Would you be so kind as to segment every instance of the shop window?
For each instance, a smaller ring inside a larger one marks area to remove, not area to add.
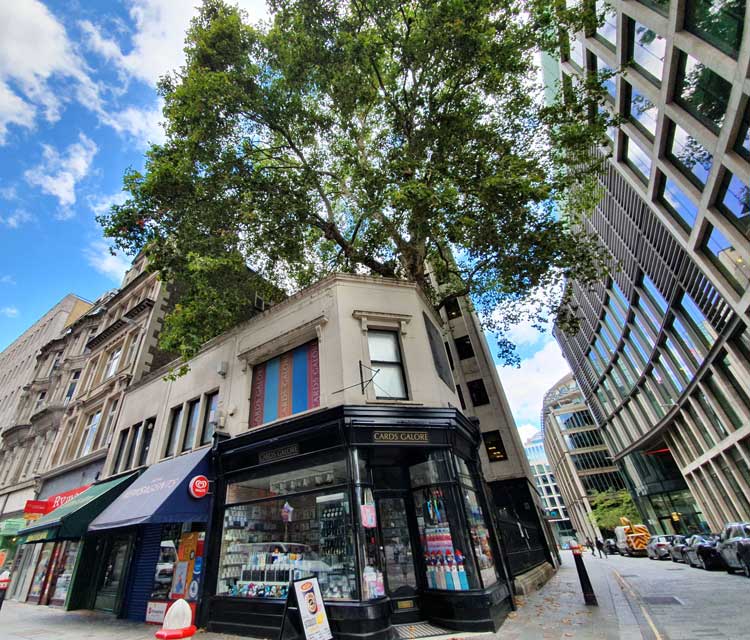
[[[694,227],[698,212],[698,207],[693,201],[678,185],[675,181],[666,176],[662,176],[658,199],[681,226],[688,232]]]
[[[717,208],[725,215],[727,219],[745,235],[750,237],[750,188],[734,175],[730,172],[726,170],[722,183],[721,189],[717,203]]]
[[[206,395],[205,409],[203,419],[201,442],[202,445],[208,444],[212,442],[213,436],[218,420],[218,407],[219,391]]]
[[[183,410],[183,406],[181,405],[172,409],[170,417],[170,423],[165,455],[165,457],[173,456],[177,451],[177,445],[181,428]]]
[[[455,339],[454,342],[459,359],[463,360],[474,357],[475,355],[469,336],[467,335]]]
[[[702,249],[711,261],[726,278],[738,293],[743,293],[750,283],[750,270],[743,256],[717,228],[707,225]]]
[[[246,598],[286,598],[289,581],[313,575],[318,578],[325,600],[353,600],[359,597],[352,531],[352,526],[345,460],[341,457],[335,461],[289,470],[285,473],[231,483],[227,487],[227,505],[223,520],[223,535],[216,595]]]
[[[178,561],[178,552],[180,540],[182,533],[182,524],[163,524],[161,531],[159,557],[155,568],[154,581],[151,592],[150,599],[155,600],[169,600],[169,596],[173,579],[175,565]]]
[[[661,84],[666,47],[666,40],[660,35],[651,29],[631,19],[628,19],[629,33],[628,56],[632,61],[633,66],[647,79],[658,86]]]
[[[461,311],[459,301],[455,298],[451,298],[445,303],[444,307],[446,311],[447,316],[449,320],[454,319],[461,317]]]
[[[192,449],[195,443],[195,438],[198,428],[200,413],[200,399],[196,399],[188,403],[188,409],[186,427],[181,450],[184,452]]]
[[[658,115],[658,109],[654,103],[644,94],[630,84],[624,83],[629,95],[629,115],[631,120],[652,140],[656,134]]]
[[[499,430],[483,432],[482,435],[486,451],[490,462],[494,462],[507,460],[507,454]]]
[[[732,57],[737,58],[742,38],[746,0],[687,0],[685,14],[684,29],[698,36]]]
[[[470,396],[473,407],[489,404],[489,398],[482,378],[476,380],[468,381],[466,383]]]
[[[101,410],[99,410],[89,416],[81,438],[81,444],[78,452],[77,457],[81,457],[86,455],[91,452],[101,418]]]
[[[651,158],[649,154],[644,151],[641,147],[630,138],[626,136],[623,139],[623,158],[625,162],[634,172],[639,179],[644,183],[648,182],[651,170]]]
[[[262,363],[253,366],[250,427],[256,427],[262,424],[315,408],[320,405],[320,375],[318,341],[314,340]]]
[[[376,397],[380,399],[408,399],[406,384],[398,333],[394,331],[368,330],[368,345],[371,365],[374,370],[372,384],[374,385]]]
[[[731,84],[713,71],[685,52],[679,52],[678,71],[674,101],[718,135],[723,123],[731,90]]]
[[[596,0],[596,13],[598,18],[603,21],[602,25],[597,27],[596,32],[596,37],[609,48],[614,51],[617,43],[617,14],[610,4],[604,0]]]
[[[466,410],[466,406],[464,397],[462,389],[459,383],[456,386],[456,392],[458,396],[460,404],[462,410]]]

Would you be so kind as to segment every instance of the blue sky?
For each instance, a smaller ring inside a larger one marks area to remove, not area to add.
[[[128,167],[141,168],[148,143],[162,141],[160,104],[154,87],[159,76],[183,63],[183,38],[196,4],[190,0],[14,0],[0,3],[0,351],[70,291],[90,301],[118,285],[129,261],[123,255],[111,255],[94,217],[122,199],[122,176]],[[537,425],[542,393],[567,371],[551,335],[541,335],[529,326],[522,325],[513,330],[522,360],[521,368],[498,368],[522,434],[529,435]],[[257,0],[238,1],[253,19],[266,16],[264,2]]]

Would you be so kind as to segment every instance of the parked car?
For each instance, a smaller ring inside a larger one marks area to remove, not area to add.
[[[657,535],[651,537],[646,548],[647,555],[650,559],[659,560],[665,560],[670,559],[669,546],[674,536],[670,535]]]
[[[683,552],[687,563],[692,567],[702,568],[707,570],[715,568],[726,568],[726,565],[718,550],[717,545],[720,538],[719,534],[702,534],[692,536],[686,544]]]
[[[687,536],[681,535],[675,535],[669,546],[669,553],[672,560],[674,563],[686,561],[683,554],[686,541],[687,541]]]
[[[609,538],[604,541],[604,545],[607,553],[610,555],[617,554],[619,553],[615,539]]]
[[[745,522],[743,523],[731,523],[727,524],[721,534],[717,547],[720,554],[726,564],[726,569],[728,573],[732,573],[736,570],[742,570],[746,576],[750,578],[750,523]]]

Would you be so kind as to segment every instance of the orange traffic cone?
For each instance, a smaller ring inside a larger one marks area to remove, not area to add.
[[[155,638],[162,640],[167,640],[187,638],[192,637],[195,633],[197,629],[192,623],[192,611],[189,605],[184,599],[180,598],[169,608],[165,616],[162,629],[155,633]]]

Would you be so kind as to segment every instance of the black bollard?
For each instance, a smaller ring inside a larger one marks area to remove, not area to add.
[[[571,545],[571,547],[584,598],[585,605],[599,606],[589,577],[583,561],[581,547],[577,545]]]

